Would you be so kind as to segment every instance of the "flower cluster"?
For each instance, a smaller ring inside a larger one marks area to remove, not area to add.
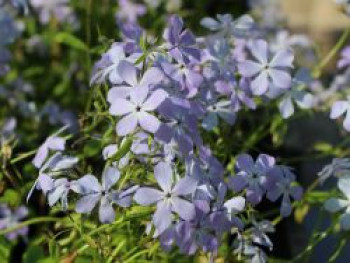
[[[175,243],[182,252],[191,255],[200,250],[216,254],[224,235],[231,230],[238,234],[237,252],[253,258],[264,254],[258,245],[271,249],[272,245],[266,233],[273,231],[268,222],[258,222],[245,211],[253,209],[265,198],[273,202],[282,199],[280,212],[283,217],[291,215],[291,198],[298,201],[302,195],[302,188],[296,185],[295,176],[290,168],[276,164],[275,158],[266,154],[260,154],[255,162],[249,154],[242,154],[237,157],[234,174],[229,175],[224,165],[204,142],[202,134],[212,132],[223,126],[233,126],[242,109],[255,110],[261,101],[280,100],[282,104],[280,108],[284,118],[289,117],[294,111],[292,99],[300,106],[306,105],[307,96],[299,87],[304,84],[302,78],[292,77],[294,56],[292,49],[272,50],[266,40],[259,38],[250,38],[247,32],[256,26],[250,16],[244,16],[235,20],[229,15],[218,15],[217,19],[206,18],[200,23],[213,32],[207,38],[196,38],[192,32],[184,27],[183,20],[177,16],[170,17],[168,26],[164,31],[162,43],[147,49],[148,44],[140,45],[143,40],[133,42],[133,48],[126,42],[115,42],[96,64],[91,79],[92,84],[110,84],[106,99],[109,103],[108,115],[115,121],[115,130],[118,140],[104,147],[102,155],[106,163],[102,173],[101,182],[91,173],[73,180],[69,179],[78,163],[78,158],[62,154],[65,148],[65,139],[56,135],[49,137],[39,149],[33,163],[40,169],[38,179],[33,188],[41,189],[48,199],[50,207],[60,200],[63,210],[67,209],[70,195],[76,196],[75,212],[90,214],[99,202],[98,216],[101,223],[112,223],[116,215],[114,206],[128,207],[134,204],[156,207],[147,229],[148,233],[159,239],[163,249],[170,249]],[[149,166],[153,166],[153,175],[145,180],[130,181],[127,186],[119,181],[128,165],[137,163],[149,171]],[[143,32],[139,27],[128,24],[128,32]],[[247,236],[245,231],[254,233]],[[156,182],[158,186],[152,186],[152,182]],[[145,37],[140,33],[138,39]],[[242,248],[245,243],[251,244]]]

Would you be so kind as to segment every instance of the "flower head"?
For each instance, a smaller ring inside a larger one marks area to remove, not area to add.
[[[278,88],[287,89],[291,87],[292,79],[288,71],[293,65],[294,56],[292,51],[288,49],[279,51],[271,58],[270,57],[268,44],[263,40],[257,40],[252,42],[252,43],[249,47],[250,52],[255,59],[255,61],[249,60],[244,61],[239,63],[238,66],[239,72],[245,77],[249,78],[253,78],[251,83],[251,87],[253,94],[257,95],[261,95],[265,93],[272,84]]]
[[[186,200],[186,196],[191,196],[196,189],[197,184],[195,180],[190,177],[184,177],[175,182],[173,178],[174,174],[170,164],[162,162],[156,165],[154,169],[154,176],[159,185],[162,190],[146,187],[142,187],[137,190],[134,196],[134,200],[139,204],[145,206],[153,204],[157,204],[157,209],[153,217],[153,222],[159,234],[166,230],[170,225],[172,221],[172,212],[176,213],[184,220],[192,220],[196,212],[194,206],[190,201]]]

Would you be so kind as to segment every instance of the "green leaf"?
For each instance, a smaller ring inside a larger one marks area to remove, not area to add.
[[[86,157],[93,157],[97,155],[98,155],[101,150],[101,143],[98,141],[92,140],[88,142],[87,143],[83,148],[83,152]]]
[[[54,40],[59,43],[64,44],[71,47],[79,50],[88,51],[89,49],[84,42],[79,39],[76,37],[66,32],[60,32],[55,35]]]
[[[12,189],[9,189],[5,191],[4,196],[3,195],[0,199],[0,202],[10,204],[8,205],[16,207],[15,206],[19,205],[20,201],[20,197],[19,193]]]
[[[28,263],[39,262],[40,259],[44,259],[45,258],[44,253],[44,251],[42,247],[36,246],[31,246],[33,247],[29,247],[29,248],[23,256],[23,263]]]
[[[129,138],[123,143],[122,144],[120,148],[110,159],[114,161],[118,161],[122,158],[129,152],[133,142],[134,141],[130,138]]]

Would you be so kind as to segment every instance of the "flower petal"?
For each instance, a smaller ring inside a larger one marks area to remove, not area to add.
[[[228,186],[235,192],[239,192],[243,190],[247,185],[247,182],[245,178],[241,175],[236,175],[230,178],[229,179]]]
[[[282,50],[276,53],[276,54],[270,62],[269,65],[272,67],[293,67],[292,62],[293,64],[294,56],[293,51],[289,49],[285,50]]]
[[[115,217],[115,212],[112,206],[112,203],[104,196],[102,196],[99,209],[99,219],[101,223],[111,223],[114,221]]]
[[[245,77],[251,77],[259,73],[263,68],[263,66],[262,65],[252,61],[248,60],[247,60],[238,64],[238,69],[240,74]]]
[[[65,144],[66,140],[62,138],[58,137],[49,137],[46,142],[47,147],[52,150],[61,151],[63,151],[65,148]]]
[[[134,198],[135,202],[141,205],[146,206],[153,204],[161,200],[164,196],[163,192],[160,191],[156,189],[146,187],[142,187],[137,190],[134,196]]]
[[[283,118],[286,119],[293,115],[294,113],[294,106],[292,100],[290,96],[288,96],[284,98],[283,99],[279,104],[279,110]]]
[[[161,70],[157,68],[153,67],[149,69],[144,73],[144,74],[141,81],[140,80],[140,85],[145,86],[147,86],[157,84],[161,82],[163,80],[164,76]]]
[[[145,102],[142,107],[143,110],[146,111],[152,111],[158,108],[161,103],[166,99],[168,95],[165,91],[161,89],[157,89],[157,90],[153,92]]]
[[[236,213],[240,212],[244,209],[245,205],[245,199],[243,197],[239,196],[237,197],[235,197],[229,200],[224,203],[224,207],[227,209],[230,214],[232,213]]]
[[[254,167],[255,164],[253,158],[248,154],[240,154],[237,158],[236,165],[239,170],[247,171],[251,171]]]
[[[161,122],[154,116],[146,112],[140,112],[138,113],[137,114],[138,118],[138,122],[139,122],[141,127],[146,131],[153,133],[157,132],[160,126]]]
[[[111,105],[109,112],[111,115],[118,116],[122,116],[132,112],[135,111],[136,107],[137,106],[125,99],[120,98],[116,98]]]
[[[173,172],[171,166],[169,163],[161,162],[157,164],[154,169],[154,176],[162,190],[166,193],[170,193],[172,189],[173,179],[172,180]]]
[[[121,61],[118,66],[117,71],[118,69],[119,74],[124,81],[131,86],[136,86],[138,82],[137,79],[137,70],[135,66],[131,63],[126,61]]]
[[[185,200],[177,197],[173,197],[171,198],[172,204],[172,210],[178,214],[181,218],[188,221],[192,220],[195,216],[195,208],[193,204],[188,201]]]
[[[137,116],[136,114],[132,113],[124,117],[117,123],[116,128],[117,134],[120,136],[124,136],[133,132],[136,128],[138,123]]]
[[[98,193],[99,194],[94,194],[86,195],[81,198],[77,201],[75,210],[79,213],[89,213],[93,210],[100,198],[100,194]]]
[[[117,99],[124,99],[128,97],[131,91],[131,88],[127,86],[118,86],[110,89],[107,96],[107,101],[112,104]]]
[[[101,187],[96,177],[92,175],[86,175],[76,181],[78,186],[76,190],[77,190],[77,193],[86,195],[87,194],[97,193],[101,192]]]
[[[43,144],[38,150],[32,162],[33,164],[36,168],[40,168],[43,164],[47,157],[49,152],[47,147],[46,144]]]
[[[146,86],[140,86],[134,89],[130,92],[130,98],[131,102],[138,106],[142,106],[146,99],[149,93],[149,88]]]
[[[335,119],[339,117],[347,111],[349,103],[348,101],[336,101],[333,105],[331,111],[330,117],[331,119]]]
[[[118,169],[114,167],[107,167],[104,171],[102,175],[102,186],[104,190],[104,191],[108,191],[119,179],[120,177],[120,173]]]
[[[259,96],[265,93],[267,90],[269,86],[269,84],[268,75],[266,71],[262,71],[251,83],[251,89],[253,94]]]
[[[341,227],[345,230],[349,230],[350,228],[350,214],[346,213],[342,215],[341,214],[340,221]]]
[[[349,202],[346,200],[334,198],[330,198],[325,202],[324,207],[328,212],[333,213],[337,212],[343,209],[348,206]]]
[[[345,177],[341,177],[338,181],[338,187],[342,192],[344,195],[350,199],[350,177],[348,176],[343,176]]]
[[[157,204],[157,209],[153,216],[153,222],[157,230],[157,233],[160,234],[164,232],[171,224],[172,218],[171,208],[168,202],[166,202],[162,201]]]
[[[286,89],[291,87],[292,79],[290,75],[286,71],[274,69],[269,69],[269,75],[271,78],[273,83],[276,87]]]
[[[267,64],[268,60],[268,45],[266,41],[262,40],[257,40],[252,43],[250,50],[252,54],[259,62],[263,64]]]
[[[343,127],[344,127],[346,131],[350,132],[350,111],[348,110],[346,114],[345,118],[343,122]]]
[[[192,195],[195,191],[197,187],[197,182],[194,178],[187,176],[178,181],[173,189],[173,193],[177,195]]]

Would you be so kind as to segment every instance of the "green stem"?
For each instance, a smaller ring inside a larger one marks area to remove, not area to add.
[[[321,62],[313,71],[313,75],[315,78],[319,78],[322,74],[323,69],[328,65],[328,64],[342,48],[344,46],[350,35],[350,28],[347,29],[347,30],[343,32],[343,33],[336,44],[330,51],[327,55]]]
[[[34,150],[23,154],[21,154],[17,157],[11,160],[10,163],[13,164],[17,163],[18,162],[22,161],[22,160],[34,155],[35,154],[37,150]]]
[[[22,228],[30,225],[42,223],[47,222],[55,222],[63,220],[61,219],[63,218],[45,217],[39,217],[37,218],[36,218],[22,222],[14,226],[4,229],[0,231],[0,236],[18,230]]]
[[[311,252],[313,251],[315,247],[331,233],[333,229],[333,226],[332,226],[325,231],[321,233],[314,239],[312,243],[308,245],[304,251],[303,251],[291,261],[292,263],[295,262],[302,262],[301,260]]]
[[[345,239],[341,239],[335,249],[335,250],[331,256],[328,261],[328,263],[331,263],[336,262],[336,261],[343,249],[347,243],[347,239],[343,238]]]

